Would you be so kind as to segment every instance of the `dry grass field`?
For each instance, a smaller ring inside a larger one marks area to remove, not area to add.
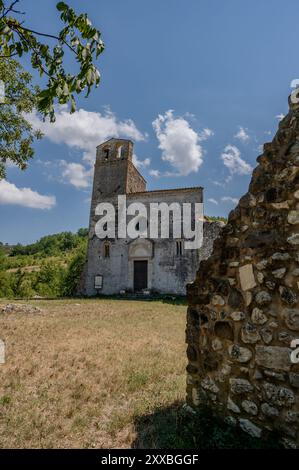
[[[228,425],[209,410],[202,409],[200,413],[191,416],[183,407],[185,395],[185,328],[186,306],[157,301],[87,300],[37,300],[30,303],[41,309],[41,313],[9,312],[0,314],[0,338],[6,343],[6,364],[0,364],[0,448],[220,448],[236,448],[277,447],[277,440],[266,442],[255,439]],[[23,305],[27,302],[17,302]]]
[[[6,343],[6,364],[0,366],[0,448],[124,448],[142,445],[144,438],[147,446],[159,447],[151,416],[162,416],[162,421],[168,419],[163,410],[173,409],[173,404],[183,401],[185,393],[185,351],[184,336],[186,307],[157,301],[85,300],[70,300],[34,301],[34,305],[42,308],[42,313],[0,313],[0,337]]]

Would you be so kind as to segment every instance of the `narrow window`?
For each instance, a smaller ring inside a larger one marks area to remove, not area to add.
[[[122,145],[118,147],[117,152],[117,158],[120,159],[122,154],[122,148],[123,146]]]
[[[104,246],[104,258],[110,258],[110,245],[109,243],[105,243]]]
[[[176,241],[176,254],[177,256],[181,256],[183,251],[183,242],[181,241]]]
[[[122,145],[121,148],[121,157],[123,160],[126,156],[126,149],[124,145]]]
[[[137,222],[135,226],[135,230],[137,231],[141,230],[139,229],[145,229],[145,227],[148,228],[148,220],[144,217],[143,216],[140,220],[140,221]],[[142,230],[143,233],[144,230]],[[140,223],[141,221],[141,225]]]
[[[104,159],[107,161],[109,158],[109,149],[104,149]]]

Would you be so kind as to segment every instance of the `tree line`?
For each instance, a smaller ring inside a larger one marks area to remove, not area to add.
[[[0,298],[31,298],[36,296],[47,297],[53,297],[72,296],[76,294],[77,287],[83,270],[86,258],[87,241],[88,229],[79,229],[77,233],[67,232],[51,235],[43,237],[35,243],[27,245],[19,244],[11,247],[7,253],[7,247],[0,243]]]

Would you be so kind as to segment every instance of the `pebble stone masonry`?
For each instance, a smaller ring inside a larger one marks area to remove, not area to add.
[[[229,215],[228,222],[215,242],[211,257],[200,263],[195,282],[188,285],[188,305],[186,334],[188,363],[187,370],[187,401],[194,409],[203,403],[213,407],[230,422],[240,427],[252,436],[259,437],[272,430],[278,431],[284,446],[288,448],[299,448],[299,365],[291,362],[291,340],[299,338],[299,104],[292,104],[289,99],[290,109],[288,115],[280,122],[278,131],[272,142],[264,145],[263,154],[257,158],[258,166],[254,169],[248,193],[241,198],[238,205]]]

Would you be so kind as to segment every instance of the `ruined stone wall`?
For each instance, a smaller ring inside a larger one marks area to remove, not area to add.
[[[126,194],[134,193],[139,192],[146,191],[146,182],[142,176],[134,165],[130,160],[128,163],[126,180]]]
[[[208,260],[201,262],[194,283],[188,285],[188,307],[186,332],[188,364],[187,369],[187,401],[194,408],[202,403],[210,405],[229,420],[253,436],[258,437],[270,430],[278,430],[286,447],[299,447],[299,364],[292,364],[290,356],[292,339],[299,338],[299,307],[298,303],[299,267],[299,106],[291,104],[289,113],[280,123],[278,132],[272,142],[264,145],[264,153],[257,159],[258,165],[254,171],[248,193],[240,199],[238,206],[230,213],[227,225],[222,229],[220,237],[215,241],[212,254]]]

